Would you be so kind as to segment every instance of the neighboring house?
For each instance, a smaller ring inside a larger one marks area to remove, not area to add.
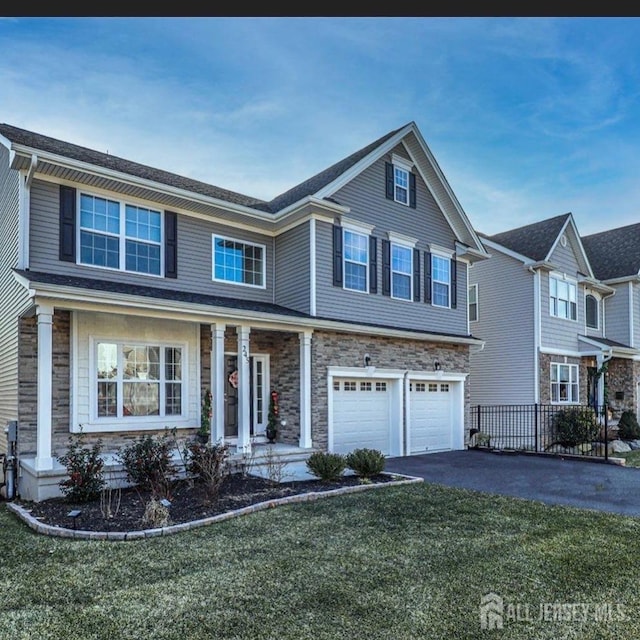
[[[606,298],[606,337],[628,346],[629,350],[612,359],[608,366],[608,402],[616,411],[631,410],[640,415],[640,224],[633,224],[582,237],[582,242],[595,275],[598,279],[615,290],[615,295]]]
[[[629,317],[614,279],[603,278],[606,259],[604,253],[595,273],[591,266],[592,250],[586,251],[571,213],[562,215],[490,236],[480,236],[491,256],[489,260],[477,263],[469,270],[470,332],[486,341],[484,350],[471,354],[470,392],[472,405],[552,404],[601,406],[605,400],[604,370],[608,369],[608,400],[614,407],[622,391],[630,404],[628,381],[620,382],[614,373],[619,369],[626,374],[638,353],[628,335],[617,327],[622,323],[629,328]],[[586,239],[590,248],[600,243]]]
[[[63,471],[56,458],[65,451],[69,435],[82,431],[91,439],[102,438],[106,453],[140,435],[175,427],[185,436],[198,428],[204,392],[212,390],[212,441],[230,443],[240,454],[263,442],[271,390],[278,391],[281,421],[278,442],[305,450],[351,451],[354,447],[373,447],[389,455],[464,448],[467,438],[469,353],[483,344],[468,331],[467,267],[489,257],[414,122],[387,135],[268,202],[4,124],[0,124],[0,286],[3,312],[0,321],[0,423],[18,420],[19,495],[36,501],[57,493]]]

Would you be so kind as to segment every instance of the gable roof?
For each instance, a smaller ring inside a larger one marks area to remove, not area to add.
[[[604,281],[613,279],[634,277],[640,275],[640,223],[633,224],[582,237],[582,242],[596,277]]]
[[[357,151],[269,201],[259,199],[125,159],[5,124],[0,124],[0,137],[9,142],[11,149],[17,150],[28,158],[43,152],[51,155],[48,159],[52,162],[63,158],[163,185],[269,214],[278,214],[310,198],[334,201],[331,195],[397,145],[411,139],[405,145],[416,166],[459,241],[476,257],[489,257],[417,128],[416,122],[411,122],[400,128],[393,130]],[[26,168],[28,164],[20,166]]]
[[[549,256],[557,240],[571,215],[567,213],[490,236],[482,236],[495,243],[503,246],[536,262],[545,261]]]

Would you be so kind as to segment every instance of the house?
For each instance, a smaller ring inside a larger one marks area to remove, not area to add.
[[[615,295],[606,297],[606,337],[628,347],[623,351],[618,349],[618,357],[614,357],[609,363],[607,372],[609,391],[608,402],[617,413],[627,410],[640,414],[640,253],[640,224],[633,224],[582,237],[582,242],[596,277],[615,291]]]
[[[490,236],[481,235],[482,241],[491,255],[490,259],[473,265],[469,272],[470,327],[473,334],[485,340],[484,350],[471,353],[470,393],[472,405],[580,405],[601,406],[605,401],[605,386],[609,396],[617,397],[620,385],[613,373],[619,369],[626,374],[638,353],[628,335],[617,328],[625,319],[616,278],[605,278],[605,254],[595,261],[598,241],[580,238],[572,213],[567,213]]]
[[[271,391],[279,394],[279,443],[303,450],[349,451],[356,447],[373,447],[389,455],[464,448],[467,436],[469,353],[483,344],[469,332],[466,295],[468,267],[489,257],[415,124],[411,121],[268,202],[6,124],[0,124],[0,228],[4,242],[0,256],[1,319],[0,423],[17,420],[18,493],[23,499],[40,500],[56,494],[64,471],[57,460],[67,446],[69,435],[82,431],[90,440],[101,438],[106,453],[144,433],[158,433],[168,427],[186,435],[199,427],[204,393],[212,394],[212,441],[229,443],[238,454],[263,443]]]

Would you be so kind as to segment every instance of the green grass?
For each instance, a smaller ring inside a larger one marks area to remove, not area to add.
[[[550,639],[640,638],[640,520],[424,484],[382,489],[305,504],[280,507],[178,535],[131,542],[74,541],[37,535],[0,506],[0,637],[4,640],[90,640],[97,639],[210,640],[214,639],[287,640],[405,640],[509,638]],[[541,603],[584,604],[594,607],[621,606],[626,619],[597,620],[592,608],[584,619],[539,621],[537,615]],[[505,619],[503,631],[480,629],[479,599],[491,591],[504,598],[507,613],[520,613],[520,619]],[[531,620],[521,619],[528,607]]]
[[[625,461],[625,466],[632,467],[640,467],[640,450],[633,450],[629,452],[618,453],[614,453],[610,454],[611,457],[624,458],[626,462]]]

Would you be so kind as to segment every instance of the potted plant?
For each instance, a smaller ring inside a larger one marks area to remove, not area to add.
[[[211,428],[212,406],[212,396],[211,392],[208,388],[204,394],[202,403],[201,420],[201,424],[196,434],[198,439],[202,442],[205,443],[209,441]]]
[[[277,428],[279,412],[279,396],[277,390],[272,390],[270,396],[268,416],[268,421],[266,429],[266,436],[270,443],[274,443],[277,436]]]

